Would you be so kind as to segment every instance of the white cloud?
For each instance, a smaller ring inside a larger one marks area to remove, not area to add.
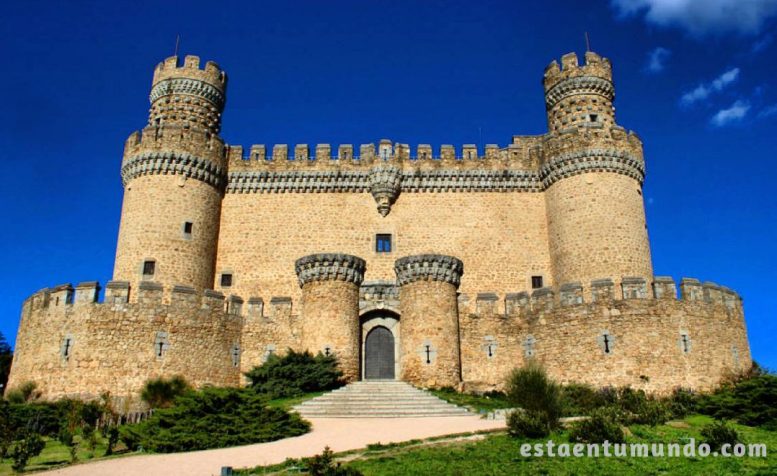
[[[766,107],[759,112],[758,115],[759,118],[764,118],[769,117],[775,115],[777,115],[777,104],[773,104],[773,105]]]
[[[728,108],[719,110],[711,119],[711,123],[716,126],[721,127],[735,121],[739,121],[744,118],[750,109],[750,105],[747,101],[737,100],[733,105]]]
[[[740,68],[734,68],[725,72],[709,83],[705,83],[701,84],[692,90],[683,94],[680,101],[683,106],[688,106],[696,102],[704,100],[712,94],[722,90],[735,81],[738,77],[740,72]]]
[[[671,55],[671,51],[662,47],[657,47],[648,53],[648,60],[645,68],[648,72],[657,74],[661,72],[665,69],[667,61]]]
[[[621,16],[645,15],[645,20],[649,23],[661,26],[674,26],[683,29],[696,36],[725,33],[756,34],[760,32],[766,20],[777,14],[777,0],[611,0],[611,4]]]

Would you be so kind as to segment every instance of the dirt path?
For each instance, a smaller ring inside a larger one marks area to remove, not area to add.
[[[458,417],[369,419],[310,419],[314,430],[302,436],[267,443],[222,449],[160,455],[141,455],[77,465],[44,473],[50,475],[169,476],[219,476],[222,465],[240,468],[280,463],[287,458],[307,457],[320,453],[326,445],[336,452],[363,448],[372,443],[389,443],[459,433],[502,428],[506,425],[504,420],[484,420],[474,416]]]

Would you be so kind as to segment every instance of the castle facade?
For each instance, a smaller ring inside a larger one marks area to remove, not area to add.
[[[48,399],[66,396],[93,398],[106,391],[117,397],[134,397],[150,377],[182,375],[195,385],[241,385],[242,373],[289,348],[336,355],[347,379],[400,379],[419,386],[484,390],[500,388],[510,370],[534,358],[558,381],[636,387],[664,393],[678,387],[705,389],[752,365],[740,297],[732,289],[685,278],[679,283],[653,274],[642,192],[645,168],[640,138],[616,123],[610,61],[588,51],[582,65],[572,53],[546,67],[543,80],[549,132],[540,136],[514,136],[508,145],[416,146],[382,140],[376,145],[253,145],[249,149],[225,144],[219,134],[227,90],[227,75],[212,61],[202,68],[198,57],[168,58],[154,69],[148,125],[128,138],[121,167],[124,197],[113,279],[106,284],[103,300],[96,281],[43,289],[24,301],[9,389],[32,380]]]

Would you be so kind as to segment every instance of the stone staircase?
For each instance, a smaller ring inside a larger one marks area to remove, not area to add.
[[[323,395],[304,402],[292,408],[302,416],[309,418],[384,418],[466,416],[471,414],[467,409],[450,404],[427,391],[418,389],[404,382],[392,380],[368,380],[355,382]]]

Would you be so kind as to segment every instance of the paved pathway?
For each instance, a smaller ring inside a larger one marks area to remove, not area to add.
[[[240,468],[279,463],[290,457],[295,458],[311,456],[320,453],[326,445],[336,452],[363,448],[372,443],[390,443],[458,433],[504,428],[505,420],[485,420],[475,416],[457,417],[395,418],[376,419],[372,418],[335,419],[327,418],[310,418],[314,428],[310,433],[297,437],[266,443],[231,448],[181,453],[132,456],[72,466],[44,473],[48,475],[173,476],[219,476],[222,465]]]

